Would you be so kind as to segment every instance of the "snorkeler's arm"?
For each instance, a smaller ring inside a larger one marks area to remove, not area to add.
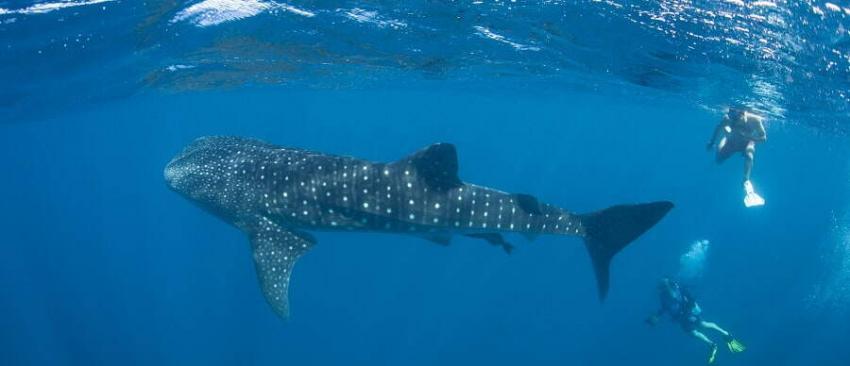
[[[714,130],[711,138],[705,147],[709,150],[715,145],[716,141],[720,138],[724,131],[724,129],[728,124],[728,118],[724,116],[720,123],[716,126]]]
[[[751,117],[754,117],[754,136],[751,138],[755,141],[760,142],[766,141],[766,132],[763,121],[762,117],[754,115],[751,115]]]
[[[765,130],[762,117],[751,113],[745,113],[743,123],[744,121],[744,126],[734,131],[738,134],[738,135],[746,139],[757,142],[761,142],[766,141],[766,130]]]

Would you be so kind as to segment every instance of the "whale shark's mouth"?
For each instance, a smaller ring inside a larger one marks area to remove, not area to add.
[[[175,191],[183,193],[180,188],[185,179],[191,172],[191,164],[185,162],[189,155],[190,154],[181,153],[173,158],[165,167],[163,171],[163,176],[169,188]]]
[[[180,171],[182,170],[175,167],[172,160],[164,169],[163,175],[167,185],[172,189],[175,189],[175,183],[180,180],[182,174]]]

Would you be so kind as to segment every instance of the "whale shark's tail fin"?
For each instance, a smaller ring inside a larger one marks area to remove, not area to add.
[[[615,254],[652,227],[666,215],[674,207],[671,202],[661,201],[645,204],[623,205],[613,206],[600,211],[580,216],[585,233],[584,238],[595,271],[600,299],[604,300],[607,294],[609,286],[609,269],[610,263]]]

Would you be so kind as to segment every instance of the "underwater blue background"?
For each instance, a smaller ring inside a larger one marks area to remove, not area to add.
[[[680,272],[680,257],[698,240],[710,240],[700,277],[690,283],[708,320],[716,321],[749,347],[735,356],[721,349],[717,365],[847,365],[850,354],[850,4],[847,0],[605,0],[490,1],[232,0],[0,0],[0,365],[678,365],[705,365],[707,348],[667,320],[652,329],[642,321],[657,309],[656,280]],[[246,135],[276,144],[392,162],[436,141],[457,145],[462,180],[533,196],[582,214],[620,203],[672,200],[677,207],[660,223],[614,258],[609,299],[599,303],[590,262],[580,239],[567,237],[507,238],[519,247],[510,255],[479,241],[458,237],[446,248],[412,236],[317,232],[318,245],[296,263],[290,286],[291,320],[279,320],[261,297],[246,236],[167,189],[163,176],[164,165],[188,143],[203,135]],[[704,145],[727,107],[738,103],[766,116],[768,141],[757,148],[753,182],[768,204],[747,210],[742,203],[742,160],[738,155],[718,167]]]
[[[516,94],[506,90],[475,94],[438,88],[418,91],[237,91],[192,95],[142,96],[50,120],[0,126],[0,154],[5,157],[0,217],[4,230],[0,256],[0,330],[0,352],[4,364],[498,364],[563,364],[610,365],[630,362],[661,365],[702,364],[706,349],[669,322],[650,329],[641,320],[656,308],[655,283],[660,276],[677,272],[678,258],[693,240],[705,238],[713,242],[703,278],[694,288],[708,319],[720,322],[750,347],[743,355],[721,354],[720,363],[739,365],[844,365],[849,314],[822,289],[835,275],[836,214],[846,209],[848,146],[837,138],[773,125],[768,142],[758,148],[754,180],[769,204],[746,210],[741,203],[739,157],[717,167],[702,146],[719,116],[686,106],[660,103],[637,104],[623,98],[575,94]],[[162,178],[163,165],[194,137],[213,134],[253,136],[281,144],[389,161],[438,140],[458,144],[462,179],[511,191],[534,193],[542,199],[583,213],[617,203],[669,199],[678,205],[664,221],[616,257],[612,271],[612,292],[604,305],[597,301],[590,263],[579,239],[543,236],[533,243],[511,237],[521,247],[510,256],[478,241],[459,238],[446,248],[413,237],[373,234],[318,234],[319,245],[298,262],[291,281],[292,318],[284,323],[271,312],[261,296],[245,236],[167,189]]]

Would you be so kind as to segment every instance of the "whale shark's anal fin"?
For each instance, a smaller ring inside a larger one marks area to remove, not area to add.
[[[652,227],[664,217],[674,206],[671,202],[662,201],[644,204],[624,205],[613,206],[603,210],[579,216],[584,230],[585,244],[592,261],[597,281],[599,297],[603,301],[607,295],[609,284],[609,271],[610,263],[615,254]]]
[[[263,220],[261,227],[249,235],[250,237],[257,274],[264,297],[277,315],[284,319],[288,318],[289,312],[288,291],[291,272],[296,261],[315,244],[315,240],[309,236],[287,230],[267,220]]]

